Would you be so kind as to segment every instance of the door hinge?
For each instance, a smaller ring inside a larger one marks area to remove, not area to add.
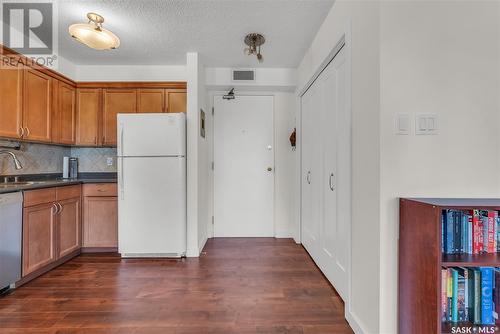
[[[212,226],[214,223],[214,216],[212,216]]]
[[[212,115],[214,115],[214,107],[212,107]]]
[[[211,165],[211,169],[214,170],[214,162],[212,161]]]

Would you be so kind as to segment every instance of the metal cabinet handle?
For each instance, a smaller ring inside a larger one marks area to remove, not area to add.
[[[26,138],[27,137],[29,137],[30,133],[30,131],[28,127],[25,127]],[[23,134],[24,136],[24,131]]]
[[[331,191],[334,191],[335,187],[333,183],[334,183],[333,181],[334,177],[334,173],[331,173],[329,179],[329,187]]]
[[[20,127],[19,130],[19,135],[21,138],[24,137],[25,132],[23,127]]]
[[[63,209],[63,206],[59,203],[57,203],[58,208],[59,206],[58,214],[62,213]]]
[[[55,202],[54,204],[53,202],[52,207],[54,216],[55,215],[58,213],[58,208]]]
[[[311,177],[311,171],[308,171],[307,174],[306,179],[308,184],[311,184],[310,175]]]

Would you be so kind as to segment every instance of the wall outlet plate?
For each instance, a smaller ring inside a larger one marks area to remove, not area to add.
[[[107,166],[113,166],[114,162],[114,161],[113,157],[108,157],[107,156],[106,161]]]
[[[438,124],[437,115],[433,113],[417,113],[415,120],[415,133],[418,135],[434,135],[438,134]]]

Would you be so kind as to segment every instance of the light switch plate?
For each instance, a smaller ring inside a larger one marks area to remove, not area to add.
[[[438,134],[438,128],[437,115],[433,113],[417,113],[415,121],[415,133],[418,135],[434,135]]]
[[[410,134],[411,122],[410,117],[408,113],[399,113],[396,115],[395,124],[395,133],[398,135],[408,135]]]

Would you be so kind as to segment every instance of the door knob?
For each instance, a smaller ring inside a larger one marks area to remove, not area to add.
[[[272,167],[268,167],[267,170],[267,171],[271,172],[269,171],[272,171]]]

